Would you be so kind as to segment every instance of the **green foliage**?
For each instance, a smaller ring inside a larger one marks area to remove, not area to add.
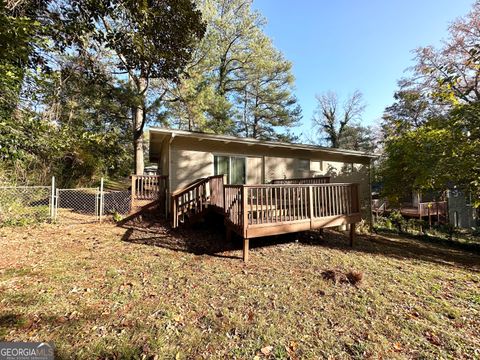
[[[241,75],[241,87],[236,95],[239,111],[237,115],[238,130],[247,137],[278,140],[278,129],[287,129],[296,125],[301,116],[301,110],[296,99],[292,94],[294,79],[291,73],[291,63],[285,60],[282,54],[273,47],[271,40],[263,36],[253,46],[252,53],[248,62],[243,68]]]
[[[347,149],[359,151],[364,151],[372,153],[376,150],[376,141],[374,129],[370,126],[363,126],[360,124],[353,124],[345,126],[343,133],[339,141],[339,147],[343,149]]]
[[[121,222],[119,221],[123,220],[123,216],[117,212],[114,212],[112,216],[115,223],[116,222]]]
[[[0,128],[0,179],[15,183],[47,183],[50,175],[56,175],[60,186],[86,185],[95,182],[101,175],[115,178],[129,175],[132,167],[133,140],[141,140],[146,122],[158,120],[154,117],[160,108],[165,86],[159,82],[178,81],[184,66],[189,61],[194,44],[204,31],[201,15],[190,0],[174,1],[163,0],[142,3],[118,0],[109,2],[87,0],[74,2],[54,1],[26,1],[1,3],[0,8]],[[156,93],[148,93],[149,86],[156,81]],[[132,109],[141,109],[140,118],[135,111],[132,124]]]
[[[167,116],[171,126],[183,129],[217,133],[235,134],[254,138],[292,140],[288,130],[295,126],[300,117],[300,109],[292,93],[294,80],[291,71],[291,65],[273,45],[270,39],[263,33],[264,19],[259,13],[251,9],[251,0],[208,0],[198,2],[208,29],[205,35],[197,46],[194,54],[179,84],[174,84],[170,89],[167,105]]]
[[[0,121],[8,118],[12,113],[18,103],[18,99],[24,76],[34,44],[38,40],[35,35],[40,24],[34,20],[27,17],[17,17],[11,16],[5,7],[3,1],[0,5],[0,47],[2,50],[0,53]]]
[[[5,226],[23,226],[49,221],[49,200],[50,192],[49,188],[29,188],[25,189],[19,188],[4,188],[0,190],[0,227]]]
[[[94,0],[84,0],[70,3],[60,2],[59,6],[61,19],[65,29],[64,37],[59,39],[62,48],[74,43],[74,48],[92,52],[97,55],[100,49],[104,48],[110,50],[112,56],[117,63],[109,65],[126,71],[135,78],[178,80],[179,74],[190,58],[193,46],[197,39],[202,37],[205,30],[201,18],[201,14],[190,0],[158,0],[147,2],[142,2],[118,0],[102,1]]]
[[[412,219],[405,219],[398,210],[394,210],[387,217],[381,216],[377,217],[375,220],[374,228],[378,230],[383,230],[392,231],[398,233],[402,233],[419,234],[424,233],[427,225],[425,221],[418,219],[410,218]]]
[[[401,232],[405,231],[406,225],[407,223],[405,219],[401,214],[400,211],[395,210],[391,212],[389,216],[389,219],[394,227],[399,231],[397,232]]]
[[[476,1],[468,15],[455,21],[449,28],[450,36],[440,50],[430,47],[417,49],[417,61],[412,78],[402,81],[400,90],[395,94],[395,104],[386,108],[383,118],[383,138],[384,155],[379,165],[379,174],[384,186],[384,195],[394,199],[414,190],[443,190],[454,187],[473,194],[474,206],[480,206],[480,91],[478,80],[480,74],[479,59],[480,38],[479,31],[480,2]]]
[[[169,82],[175,83],[180,80],[180,76],[191,57],[196,42],[201,38],[206,30],[200,14],[191,0],[158,0],[147,2],[140,2],[124,0],[101,1],[97,0],[83,0],[74,2],[60,2],[54,27],[62,30],[62,35],[56,39],[61,50],[76,51],[84,57],[90,74],[96,76],[94,69],[98,66],[117,80],[117,84],[130,91],[131,98],[129,102],[132,108],[132,131],[134,146],[135,173],[139,174],[143,173],[144,157],[143,135],[147,121],[152,119],[152,113],[160,108]],[[153,85],[158,91],[150,91]]]

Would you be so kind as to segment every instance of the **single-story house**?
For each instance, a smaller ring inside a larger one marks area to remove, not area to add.
[[[332,183],[358,183],[362,217],[367,221],[371,221],[371,161],[374,156],[365,152],[328,148],[318,146],[253,139],[151,127],[149,131],[149,157],[151,162],[158,163],[158,174],[168,176],[168,188],[171,195],[198,179],[220,174],[226,174],[226,184],[266,184],[276,179],[290,179],[329,176]]]

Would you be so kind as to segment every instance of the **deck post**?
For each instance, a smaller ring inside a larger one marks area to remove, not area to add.
[[[249,240],[248,238],[244,238],[243,243],[243,260],[244,262],[248,262],[249,256]]]
[[[351,223],[350,226],[350,246],[353,247],[356,234],[355,230],[356,226],[356,223]]]
[[[313,205],[313,191],[312,186],[309,186],[308,188],[309,204],[309,208],[310,226],[311,231],[313,228],[313,220],[314,216]]]
[[[245,239],[247,235],[248,219],[248,198],[247,193],[248,193],[247,189],[243,184],[242,186],[241,191],[242,193],[241,204],[241,208],[242,224],[242,228],[243,236]]]

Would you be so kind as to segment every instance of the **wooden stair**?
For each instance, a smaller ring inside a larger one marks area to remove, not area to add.
[[[172,207],[171,211],[172,217],[172,228],[177,228],[182,224],[196,222],[204,218],[206,212],[212,210],[217,211],[223,214],[224,204],[223,193],[224,179],[224,175],[217,175],[199,179],[193,182],[184,188],[178,190],[173,193],[171,199]]]

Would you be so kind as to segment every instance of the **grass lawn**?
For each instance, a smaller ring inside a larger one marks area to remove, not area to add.
[[[211,233],[204,228],[171,232],[158,223],[138,223],[122,227],[105,223],[67,226],[51,225],[0,229],[0,339],[10,341],[53,341],[59,358],[114,358],[177,359],[222,358],[234,359],[401,358],[480,358],[480,256],[442,245],[394,236],[359,236],[353,249],[349,249],[347,235],[326,230],[323,237],[315,233],[251,241],[250,263],[241,262],[241,243],[225,244],[221,230]],[[363,280],[353,285],[344,275],[350,271],[361,272]]]

